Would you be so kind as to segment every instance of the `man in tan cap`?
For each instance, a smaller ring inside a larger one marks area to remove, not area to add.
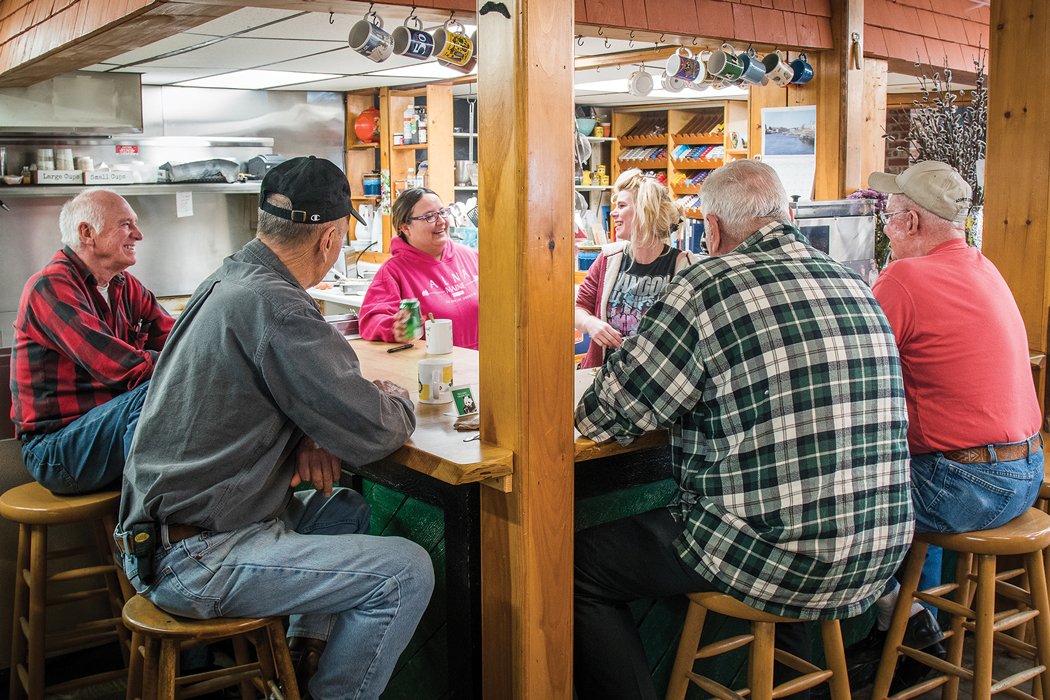
[[[894,258],[872,287],[893,328],[900,355],[909,417],[908,439],[911,456],[912,499],[917,532],[957,533],[998,527],[1026,511],[1034,502],[1044,478],[1039,407],[1031,375],[1026,329],[1010,290],[995,266],[965,240],[964,223],[971,201],[971,187],[949,164],[928,160],[912,166],[899,175],[874,173],[868,178],[871,189],[890,194],[886,210],[881,216]],[[891,581],[892,591],[876,601],[881,613],[877,629],[848,653],[854,664],[862,660],[865,642],[877,660],[896,598],[896,585]],[[903,663],[897,672],[897,686],[906,688],[922,676],[908,673]],[[932,575],[931,585],[940,582],[939,555],[935,563],[928,558],[923,576]]]

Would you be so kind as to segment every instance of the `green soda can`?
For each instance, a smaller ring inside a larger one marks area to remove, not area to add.
[[[400,309],[409,309],[409,316],[406,322],[406,336],[417,339],[423,337],[423,326],[421,317],[420,306],[418,299],[411,298],[401,300],[400,305]]]

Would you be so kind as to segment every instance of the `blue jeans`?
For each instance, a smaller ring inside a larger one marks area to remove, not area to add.
[[[999,527],[1027,511],[1034,504],[1044,478],[1044,458],[1042,450],[1034,450],[1026,457],[1009,461],[995,461],[984,463],[960,463],[949,460],[941,453],[911,455],[912,496],[916,522],[916,532],[962,533]]]
[[[149,381],[93,409],[62,429],[52,433],[33,436],[22,446],[22,457],[31,476],[39,483],[54,493],[62,495],[76,495],[96,492],[109,487],[118,488],[148,387]]]
[[[315,700],[374,699],[384,690],[400,654],[408,644],[430,598],[434,582],[433,568],[427,551],[403,538],[368,536],[370,509],[363,496],[347,488],[337,488],[329,499],[318,492],[296,492],[285,511],[277,518],[231,532],[206,532],[170,545],[166,527],[161,528],[153,585],[145,586],[138,576],[135,558],[124,555],[124,568],[135,588],[160,608],[189,618],[291,616],[288,635],[321,639],[328,642],[308,691]],[[117,540],[129,537],[118,529]]]

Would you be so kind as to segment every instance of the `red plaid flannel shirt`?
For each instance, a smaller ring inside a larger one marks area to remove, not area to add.
[[[31,277],[24,288],[16,321],[11,367],[12,417],[19,437],[29,433],[49,433],[61,429],[94,408],[138,386],[152,376],[154,364],[174,322],[149,290],[129,273],[117,274],[109,284],[109,305],[98,291],[96,280],[78,256],[68,247],[58,252],[41,272]]]

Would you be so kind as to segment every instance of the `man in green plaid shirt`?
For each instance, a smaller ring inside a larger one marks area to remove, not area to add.
[[[703,205],[710,257],[681,272],[642,320],[639,331],[608,358],[575,411],[579,432],[595,440],[628,440],[649,430],[668,428],[677,495],[668,507],[580,531],[576,540],[575,677],[578,698],[655,698],[645,654],[627,602],[703,590],[720,591],[770,613],[803,619],[844,618],[860,614],[877,598],[903,558],[913,536],[904,390],[893,331],[865,283],[853,272],[812,247],[789,222],[787,196],[774,170],[755,160],[739,160],[717,169],[705,182]],[[804,632],[796,630],[778,638],[778,647],[805,647]]]

